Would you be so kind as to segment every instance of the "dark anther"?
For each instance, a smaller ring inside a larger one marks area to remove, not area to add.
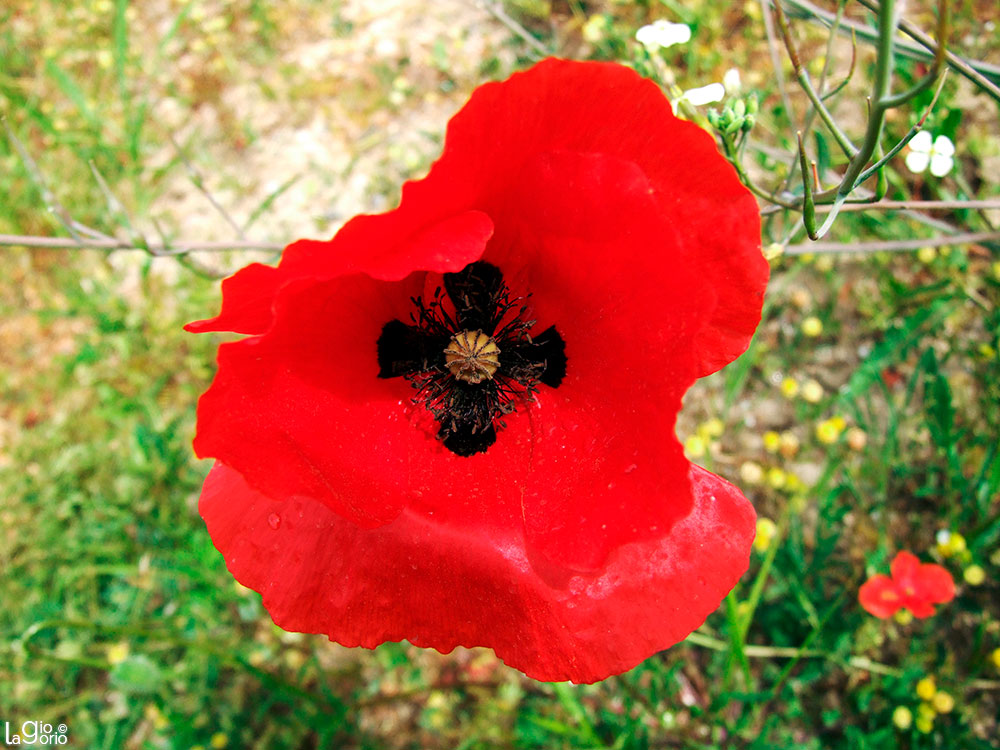
[[[386,323],[377,342],[379,378],[405,377],[416,390],[413,402],[425,406],[439,423],[438,437],[449,450],[463,457],[486,451],[497,439],[497,430],[504,427],[503,416],[513,412],[518,402],[530,401],[540,384],[556,388],[566,375],[565,343],[553,325],[533,338],[529,333],[536,321],[526,319],[526,298],[511,298],[499,267],[480,261],[466,266],[462,271],[443,275],[446,298],[439,287],[428,302],[416,296],[410,325],[396,319]]]

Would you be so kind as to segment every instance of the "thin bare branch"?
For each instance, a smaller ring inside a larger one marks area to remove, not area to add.
[[[222,252],[240,250],[254,250],[277,252],[283,249],[284,245],[262,241],[244,240],[209,242],[150,243],[146,246],[138,246],[128,241],[113,238],[103,239],[77,239],[65,237],[49,237],[0,234],[0,246],[78,250],[104,250],[139,251],[161,256],[177,256],[195,252]]]
[[[835,253],[848,254],[909,251],[925,247],[935,247],[976,243],[996,242],[1000,240],[1000,232],[977,232],[927,238],[909,238],[901,240],[878,241],[863,243],[813,242],[786,246],[783,253],[787,255],[798,255],[812,253]]]
[[[526,29],[506,12],[500,2],[477,2],[478,7],[483,8],[529,45],[536,53],[543,57],[554,55],[555,51],[546,47]]]
[[[242,226],[237,222],[205,186],[204,178],[200,172],[188,158],[183,147],[178,142],[172,134],[168,135],[194,186],[202,193],[217,212],[236,232],[241,240],[246,239]]]

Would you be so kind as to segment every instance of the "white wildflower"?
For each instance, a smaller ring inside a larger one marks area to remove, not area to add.
[[[690,89],[684,92],[681,98],[693,105],[702,105],[721,101],[725,95],[725,87],[720,83],[712,83],[705,86]]]
[[[732,94],[738,93],[742,88],[740,72],[737,68],[729,68],[724,75],[722,83],[727,93]]]
[[[641,27],[635,34],[635,39],[648,49],[653,50],[660,48],[667,48],[674,45],[688,42],[691,38],[691,29],[685,24],[672,23],[664,20],[658,20],[652,24]]]
[[[908,144],[910,150],[905,159],[905,163],[909,170],[915,173],[922,173],[930,167],[931,174],[937,177],[942,177],[953,169],[955,148],[952,142],[947,136],[940,135],[934,140],[928,131],[919,131]]]

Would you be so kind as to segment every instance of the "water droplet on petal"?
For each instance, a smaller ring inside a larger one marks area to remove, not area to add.
[[[270,528],[277,530],[281,524],[281,519],[279,515],[275,513],[271,513],[268,517],[267,521]]]
[[[630,474],[631,473],[637,469],[637,464],[633,463],[626,468],[624,473],[626,474]]]

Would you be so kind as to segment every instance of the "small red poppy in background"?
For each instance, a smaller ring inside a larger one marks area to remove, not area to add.
[[[247,338],[220,346],[217,377],[199,402],[196,452],[218,459],[205,484],[199,507],[214,541],[237,580],[258,591],[276,623],[288,630],[323,633],[347,646],[403,640],[447,652],[457,646],[490,646],[503,661],[537,679],[591,682],[621,672],[685,637],[704,621],[747,568],[755,513],[737,488],[686,460],[674,430],[681,399],[694,380],[717,370],[744,351],[759,320],[768,267],[760,252],[758,207],[706,132],[674,117],[659,87],[621,65],[547,60],[503,82],[483,85],[449,124],[442,155],[424,179],[405,184],[398,209],[352,219],[329,241],[300,240],[287,247],[277,268],[253,264],[223,282],[222,312],[188,330],[242,332]]]
[[[934,605],[951,601],[955,595],[955,586],[951,574],[940,565],[929,563],[920,563],[916,556],[906,551],[900,551],[891,563],[891,577],[881,574],[872,577],[862,585],[859,591],[859,602],[866,611],[879,618],[887,618],[904,608],[910,611],[915,618],[927,618],[935,613]]]

